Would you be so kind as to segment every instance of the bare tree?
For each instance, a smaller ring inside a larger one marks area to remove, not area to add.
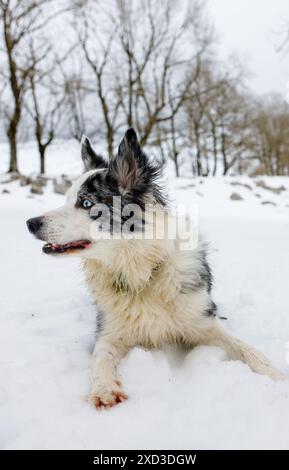
[[[254,112],[252,124],[252,135],[250,149],[253,157],[259,164],[257,171],[258,173],[272,175],[289,175],[289,138],[288,134],[289,122],[289,112],[287,104],[281,96],[277,95],[272,95],[264,98],[256,105]]]
[[[228,81],[224,81],[221,87],[216,109],[219,123],[220,141],[220,151],[223,167],[223,175],[225,175],[245,156],[247,152],[247,134],[249,118],[248,112],[247,103],[242,94],[238,92],[238,90],[234,82]]]
[[[118,19],[121,26],[118,30],[118,34],[122,52],[122,60],[123,66],[118,69],[124,72],[123,82],[127,83],[127,88],[122,100],[121,105],[126,117],[126,122],[129,127],[133,121],[137,125],[142,144],[146,144],[152,133],[166,122],[172,128],[177,114],[183,105],[186,94],[195,78],[195,71],[198,61],[205,52],[212,37],[204,29],[202,36],[196,40],[195,25],[201,20],[200,9],[200,2],[196,1],[190,2],[188,10],[184,9],[183,14],[176,22],[177,2],[173,3],[169,0],[158,3],[149,0],[140,3],[132,10],[130,2],[123,0],[118,0],[117,5],[119,14]],[[142,28],[139,28],[139,21],[141,17],[147,19],[143,21]],[[174,84],[174,94],[170,93],[170,88]],[[194,41],[190,41],[192,33],[194,34]],[[140,48],[139,43],[144,44],[144,47]],[[186,55],[181,51],[186,50]]]
[[[87,89],[82,74],[82,70],[73,69],[72,71],[67,71],[61,66],[62,79],[63,85],[64,103],[69,115],[68,124],[70,135],[79,142],[84,134],[86,134],[88,125],[87,122],[90,118],[85,111],[85,107],[87,96],[93,92]]]
[[[0,23],[2,32],[3,46],[5,64],[2,64],[1,76],[7,81],[9,92],[9,96],[5,109],[6,131],[10,147],[10,157],[9,172],[18,172],[17,151],[17,135],[23,109],[23,101],[28,78],[31,71],[31,63],[27,58],[25,53],[29,39],[34,35],[38,33],[58,14],[66,9],[62,5],[62,1],[57,3],[53,0],[0,0]],[[49,13],[46,11],[49,4]]]
[[[45,42],[39,43],[37,47],[31,42],[29,47],[30,57],[30,69],[28,77],[27,90],[25,103],[25,107],[33,121],[34,127],[34,133],[38,148],[40,159],[40,173],[45,174],[45,161],[46,151],[53,141],[56,135],[61,118],[61,113],[64,100],[63,90],[58,85],[53,76],[57,67],[57,63],[62,62],[52,53],[52,47]],[[46,59],[45,67],[42,66],[42,56]],[[51,54],[50,60],[54,64],[48,64],[48,58]]]
[[[179,166],[179,158],[178,137],[178,129],[176,123],[176,117],[177,117],[172,111],[171,116],[171,118],[169,122],[170,124],[169,135],[168,137],[170,140],[171,145],[168,145],[167,149],[169,158],[174,162],[175,170],[176,177],[179,177],[180,173]],[[171,89],[169,87],[169,105],[171,110],[173,111],[173,97]]]
[[[114,94],[110,92],[112,86],[113,74],[110,68],[113,42],[116,32],[115,26],[110,30],[102,31],[101,35],[95,28],[95,18],[99,17],[99,25],[104,14],[98,3],[82,2],[79,6],[80,10],[76,17],[75,24],[77,31],[77,38],[82,49],[89,72],[88,84],[85,86],[94,88],[100,107],[106,131],[106,137],[108,153],[112,156],[113,150],[115,128],[120,102],[115,102],[115,98]],[[93,11],[96,16],[93,16]]]
[[[249,111],[246,98],[242,91],[242,82],[240,74],[234,75],[227,73],[219,73],[214,62],[201,64],[200,70],[189,91],[185,105],[187,118],[185,124],[187,132],[187,144],[191,149],[193,174],[200,176],[216,175],[220,164],[222,167],[222,174],[226,174],[242,160],[246,155]]]
[[[176,15],[177,9],[176,2],[167,0],[157,3],[150,0],[130,2],[123,0],[112,0],[107,8],[107,2],[84,2],[81,6],[81,14],[77,18],[75,23],[79,40],[89,72],[87,76],[88,88],[95,90],[105,126],[108,151],[110,155],[113,150],[115,135],[121,127],[134,125],[137,129],[143,145],[153,140],[158,140],[162,137],[161,127],[170,126],[171,119],[176,116],[182,106],[187,92],[194,78],[194,68],[199,57],[204,54],[208,46],[208,31],[191,41],[192,32],[200,20],[200,1],[188,2],[189,10],[183,9],[183,15]],[[174,95],[169,97],[169,84],[174,86]],[[95,23],[104,25],[96,31]],[[143,23],[140,28],[140,18]]]
[[[242,172],[249,161],[258,161],[260,169],[272,174],[285,174],[287,170],[286,110],[275,99],[255,105],[246,97],[241,74],[232,60],[229,70],[214,60],[214,31],[206,19],[203,1],[153,0],[6,0],[0,0],[0,29],[2,34],[0,59],[1,95],[0,111],[4,121],[10,147],[10,159],[9,172],[18,171],[17,158],[17,139],[24,108],[28,113],[40,154],[40,172],[45,173],[45,153],[65,121],[68,130],[63,133],[79,140],[83,133],[93,133],[92,128],[98,127],[99,140],[104,138],[109,156],[113,153],[116,140],[123,127],[136,126],[142,145],[158,146],[162,160],[171,159],[178,177],[181,163],[186,159],[195,175],[204,176]],[[58,50],[56,55],[53,31],[54,19],[68,9],[74,9],[73,24],[74,37],[68,33],[63,58]],[[273,114],[270,118],[268,106],[272,106]]]

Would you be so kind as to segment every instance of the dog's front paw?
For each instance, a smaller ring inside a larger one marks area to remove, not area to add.
[[[109,385],[107,384],[98,384],[93,387],[87,399],[88,403],[94,406],[95,408],[100,409],[110,408],[118,404],[124,402],[128,398],[126,394],[122,391],[121,385],[119,381],[115,381],[114,383]]]

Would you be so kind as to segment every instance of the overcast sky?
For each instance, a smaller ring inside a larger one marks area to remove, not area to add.
[[[252,74],[249,81],[250,86],[258,93],[262,93],[270,91],[278,91],[286,96],[286,85],[289,81],[289,50],[287,56],[276,52],[276,48],[282,41],[283,36],[279,34],[289,22],[289,0],[208,0],[208,8],[218,33],[220,42],[220,48],[224,57],[232,52],[237,52]]]

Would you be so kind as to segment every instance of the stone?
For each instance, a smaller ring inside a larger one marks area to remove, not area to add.
[[[236,186],[243,187],[247,189],[252,191],[253,187],[248,184],[243,183],[235,181],[236,182],[230,182],[231,187],[232,186]]]
[[[39,195],[43,195],[44,194],[43,187],[38,185],[35,183],[34,182],[31,186],[30,191],[33,194]]]
[[[230,199],[234,201],[238,201],[243,200],[243,198],[239,193],[233,192],[230,197]]]
[[[256,185],[257,187],[261,187],[263,189],[268,190],[274,193],[275,194],[279,194],[284,191],[286,191],[286,189],[283,185],[279,187],[272,187],[268,185],[262,180],[261,181],[257,181]]]
[[[22,187],[30,185],[32,181],[30,177],[22,175],[20,177],[20,186]]]
[[[48,179],[48,178],[42,175],[40,175],[35,179],[35,183],[39,186],[44,187],[47,185]]]
[[[55,178],[53,181],[54,192],[57,194],[65,195],[68,190],[72,185],[72,181],[66,176],[62,175],[60,180]]]
[[[270,201],[262,201],[261,204],[263,205],[267,205],[276,206],[278,205],[274,202]]]

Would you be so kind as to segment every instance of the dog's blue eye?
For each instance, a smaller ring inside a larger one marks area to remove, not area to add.
[[[93,204],[90,200],[86,199],[85,198],[82,202],[82,207],[85,209],[90,209],[93,205]]]

